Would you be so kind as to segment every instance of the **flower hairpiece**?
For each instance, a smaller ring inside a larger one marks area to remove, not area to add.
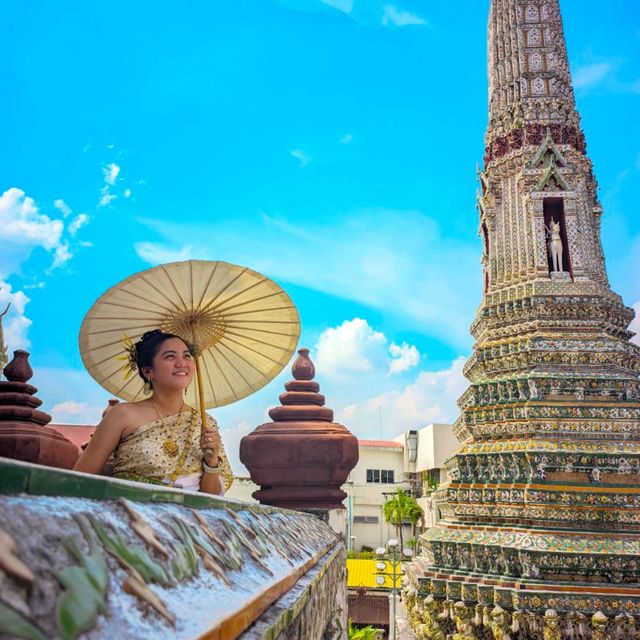
[[[122,362],[120,369],[123,372],[125,380],[128,380],[132,375],[136,373],[138,369],[137,362],[137,349],[135,344],[128,335],[123,334],[122,343],[125,353],[115,357]]]

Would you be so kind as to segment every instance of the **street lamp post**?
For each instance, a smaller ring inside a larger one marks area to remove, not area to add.
[[[376,555],[381,559],[376,565],[377,573],[376,582],[380,587],[384,586],[389,577],[391,581],[391,597],[392,601],[391,612],[391,617],[389,627],[390,631],[389,640],[396,640],[396,629],[395,625],[396,611],[396,602],[398,587],[398,582],[402,572],[401,564],[404,559],[409,560],[413,554],[412,550],[408,548],[398,549],[398,539],[390,539],[387,543],[386,547],[380,547],[376,549]]]

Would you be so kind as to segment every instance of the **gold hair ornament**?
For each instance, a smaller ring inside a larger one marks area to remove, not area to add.
[[[138,368],[136,359],[137,355],[136,345],[127,334],[123,334],[121,342],[125,353],[116,357],[116,359],[122,362],[120,370],[124,375],[125,380],[127,380],[137,372]]]

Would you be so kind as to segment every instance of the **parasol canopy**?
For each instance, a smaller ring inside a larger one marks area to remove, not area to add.
[[[192,260],[161,265],[132,275],[108,290],[94,303],[82,323],[79,340],[82,360],[91,376],[106,390],[125,401],[144,400],[142,378],[130,371],[126,358],[125,341],[136,342],[146,331],[157,329],[177,335],[195,346],[202,390],[203,407],[210,408],[232,403],[258,390],[275,377],[289,361],[296,348],[300,332],[299,317],[295,306],[286,292],[272,280],[248,268],[219,261]],[[192,382],[187,391],[185,401],[191,405],[200,404],[196,384]]]

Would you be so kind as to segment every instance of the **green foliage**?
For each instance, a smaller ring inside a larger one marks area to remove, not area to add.
[[[424,513],[421,507],[417,504],[416,500],[402,489],[398,489],[394,495],[382,506],[384,518],[388,522],[395,525],[400,545],[400,551],[403,547],[402,525],[406,522],[410,522],[414,526],[424,517]]]
[[[374,550],[374,548],[366,545],[362,545],[361,548],[361,552],[373,552]]]
[[[422,480],[423,482],[423,487],[428,491],[433,491],[438,489],[439,484],[437,480],[428,472],[423,472]]]
[[[361,559],[368,560],[374,558],[374,553],[371,551],[365,551],[357,552],[353,550],[347,550],[347,559]]]
[[[378,632],[375,628],[370,625],[360,628],[354,626],[350,618],[348,621],[348,640],[378,640],[379,636]]]
[[[0,633],[15,637],[30,640],[47,640],[47,637],[42,632],[20,613],[4,603],[0,600]]]

